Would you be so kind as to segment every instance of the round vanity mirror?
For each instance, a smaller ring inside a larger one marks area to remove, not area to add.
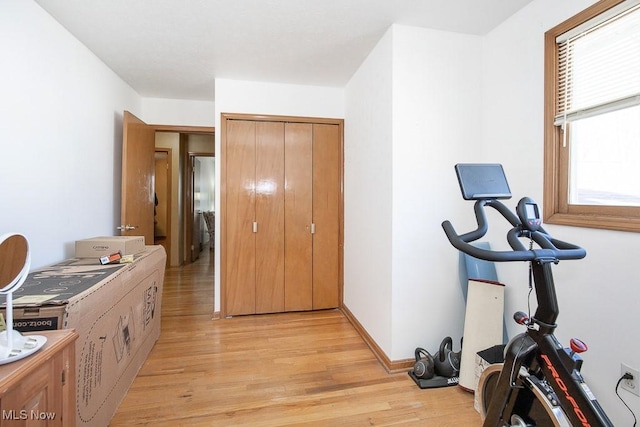
[[[39,335],[32,335],[24,336],[18,332],[13,330],[13,292],[22,286],[28,275],[31,262],[29,244],[27,239],[24,235],[15,233],[0,235],[0,294],[6,295],[5,318],[6,330],[0,333],[0,364],[6,364],[26,357],[39,350],[46,342],[46,337]]]
[[[24,275],[25,280],[30,265],[29,246],[26,237],[20,234],[6,234],[0,237],[0,292],[5,292],[14,287]]]

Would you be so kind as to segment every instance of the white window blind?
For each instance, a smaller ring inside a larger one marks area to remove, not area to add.
[[[555,126],[563,126],[565,123],[633,106],[640,105],[640,5],[638,1],[621,3],[626,10],[619,9],[596,22],[590,22],[557,38],[558,50],[558,91],[555,121]]]

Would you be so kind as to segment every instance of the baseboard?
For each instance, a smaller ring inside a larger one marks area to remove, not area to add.
[[[348,320],[353,326],[371,350],[379,362],[388,373],[394,373],[405,372],[411,369],[415,363],[415,359],[408,359],[392,361],[388,357],[366,330],[360,323],[349,309],[343,304],[340,309]]]

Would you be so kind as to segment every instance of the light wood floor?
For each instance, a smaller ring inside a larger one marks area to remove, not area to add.
[[[212,321],[213,291],[213,268],[206,251],[199,261],[186,267],[168,269],[165,278],[162,312],[162,333],[111,423],[111,427],[144,425],[159,426],[378,426],[398,425],[413,426],[481,426],[480,416],[473,408],[473,396],[457,387],[420,390],[406,373],[388,374],[341,312],[337,310],[239,317]]]

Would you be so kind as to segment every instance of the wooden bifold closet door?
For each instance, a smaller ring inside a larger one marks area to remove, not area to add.
[[[341,253],[340,230],[341,174],[342,157],[341,138],[338,125],[314,124],[313,160],[313,221],[315,230],[313,242],[313,309],[322,309],[338,307],[339,288],[333,284],[339,282],[340,266],[339,256]]]
[[[340,301],[342,178],[342,124],[290,121],[273,119],[267,121],[234,116],[224,118],[223,136],[225,171],[224,209],[225,213],[223,243],[224,257],[223,308],[226,315],[235,315],[308,310],[338,307]]]

